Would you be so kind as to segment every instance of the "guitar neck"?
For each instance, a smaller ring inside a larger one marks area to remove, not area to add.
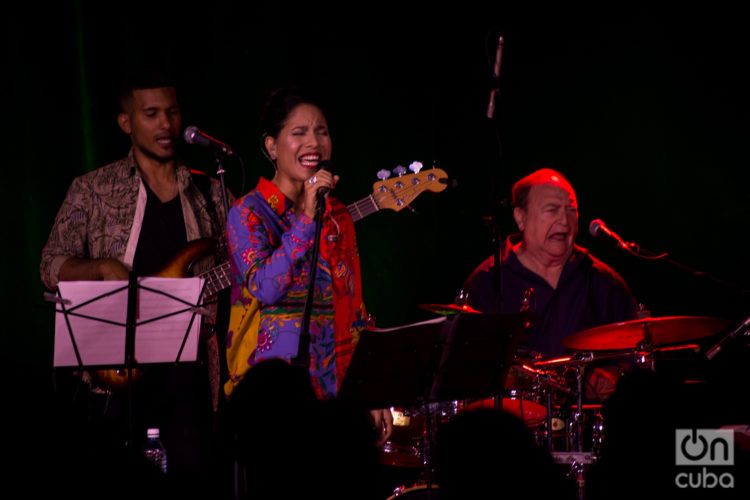
[[[360,220],[367,216],[376,212],[380,209],[372,195],[368,195],[367,197],[348,205],[347,208],[354,221],[355,222]]]
[[[205,297],[211,297],[220,291],[230,286],[231,282],[230,275],[231,271],[229,262],[227,261],[199,275],[206,280],[205,293],[204,292]]]

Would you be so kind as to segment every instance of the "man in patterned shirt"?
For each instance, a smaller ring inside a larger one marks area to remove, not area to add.
[[[203,237],[222,238],[226,218],[219,183],[185,167],[176,155],[181,126],[181,113],[174,86],[167,80],[150,80],[127,84],[121,95],[117,124],[131,139],[132,147],[127,157],[76,178],[72,183],[57,215],[41,257],[40,274],[45,287],[53,290],[60,281],[83,280],[127,280],[131,270],[138,276],[155,275],[187,242]],[[175,484],[207,484],[212,462],[212,424],[219,394],[218,346],[213,329],[203,326],[199,351],[199,362],[165,366],[150,366],[135,388],[135,409],[133,437],[143,440],[146,427],[158,427],[169,458],[169,474],[176,477]],[[95,391],[80,391],[79,397],[88,400],[73,402],[78,406],[97,409],[85,416],[111,429],[114,435],[122,437],[126,419],[126,397],[99,388]],[[213,255],[196,262],[193,271],[197,274],[214,265]],[[204,320],[213,324],[216,315],[214,310]],[[106,399],[100,406],[95,401],[99,396]]]

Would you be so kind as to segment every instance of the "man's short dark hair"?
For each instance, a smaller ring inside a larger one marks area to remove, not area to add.
[[[170,87],[175,88],[177,87],[176,79],[171,71],[160,68],[144,68],[129,72],[121,78],[118,88],[118,100],[120,112],[127,112],[127,107],[133,97],[133,92],[137,90],[160,88]]]

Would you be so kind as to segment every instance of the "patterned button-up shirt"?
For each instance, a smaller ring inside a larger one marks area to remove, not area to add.
[[[297,356],[302,319],[310,277],[310,257],[315,229],[315,222],[303,214],[295,214],[292,202],[270,181],[261,178],[257,188],[238,200],[230,210],[227,225],[227,240],[234,281],[232,288],[232,307],[227,343],[229,378],[224,391],[229,394],[251,366],[264,359],[277,358],[288,360]],[[323,223],[310,328],[310,373],[318,398],[329,398],[335,396],[348,366],[359,332],[365,326],[358,255],[352,218],[343,203],[329,197]]]

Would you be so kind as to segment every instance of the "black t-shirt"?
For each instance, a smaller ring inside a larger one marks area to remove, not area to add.
[[[553,288],[541,277],[524,267],[511,249],[512,245],[509,241],[506,245],[507,250],[501,265],[502,275],[502,310],[498,311],[495,294],[493,258],[489,258],[473,272],[464,285],[464,289],[468,294],[469,305],[483,312],[498,312],[513,313],[521,310],[524,291],[531,288],[535,291],[530,306],[536,317],[535,324],[525,344],[529,348],[546,356],[559,356],[567,351],[560,342],[566,337],[585,329],[611,323],[636,319],[637,304],[624,281],[617,273],[583,249],[576,246],[571,259],[564,267],[557,288]]]
[[[179,195],[167,202],[162,202],[144,182],[147,194],[147,202],[143,222],[133,263],[133,271],[139,276],[147,276],[155,274],[179,251],[187,244],[187,238],[184,217]]]
[[[161,429],[161,438],[168,450],[169,467],[182,473],[204,470],[209,453],[211,402],[205,363],[149,364],[143,369],[141,382],[136,389],[138,420],[140,427],[157,427]],[[140,276],[148,276],[157,273],[180,250],[188,243],[180,196],[163,203],[146,184],[147,202],[143,222],[133,263],[133,270]],[[199,351],[199,360],[204,354]],[[142,437],[146,433],[141,430]]]

